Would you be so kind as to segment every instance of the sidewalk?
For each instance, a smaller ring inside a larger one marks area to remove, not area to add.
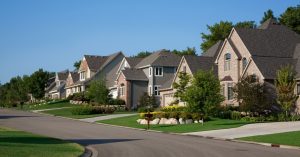
[[[202,136],[219,138],[228,139],[232,139],[250,136],[262,135],[278,133],[294,131],[300,131],[300,121],[295,121],[297,122],[283,122],[263,123],[249,124],[236,128],[226,129],[216,130],[197,132],[186,133],[184,134],[191,135],[195,135]]]
[[[90,122],[94,122],[102,120],[112,119],[114,118],[125,117],[135,115],[137,115],[137,113],[132,113],[134,114],[115,114],[104,116],[95,117],[91,118],[79,119],[81,121]]]

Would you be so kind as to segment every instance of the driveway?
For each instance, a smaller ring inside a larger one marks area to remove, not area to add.
[[[294,131],[300,131],[300,121],[295,121],[297,122],[284,122],[264,123],[249,124],[236,128],[226,129],[207,131],[198,132],[186,133],[186,134],[202,136],[206,136],[213,137],[228,139],[233,139],[243,137],[261,135],[271,134],[278,133]]]
[[[0,109],[0,125],[18,129],[34,133],[77,142],[81,144],[91,146],[97,150],[99,157],[241,157],[239,156],[248,157],[280,157],[284,156],[293,157],[299,157],[300,151],[298,150],[275,148],[251,144],[233,142],[209,139],[198,137],[166,134],[162,133],[142,131],[124,128],[84,122],[51,116],[28,112]]]

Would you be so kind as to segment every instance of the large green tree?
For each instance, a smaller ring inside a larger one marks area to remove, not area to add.
[[[187,47],[187,49],[180,51],[179,51],[175,49],[172,51],[170,52],[177,54],[178,55],[182,55],[180,56],[185,55],[195,55],[196,57],[197,53],[196,55],[196,50],[194,46],[193,48]]]
[[[79,70],[81,64],[81,60],[77,61],[73,64],[73,65],[76,70]]]
[[[109,90],[107,89],[105,81],[103,79],[100,79],[92,81],[88,88],[87,89],[87,93],[86,91],[87,96],[91,101],[95,102],[100,105],[107,105],[111,97],[110,93],[109,95]]]
[[[291,110],[292,112],[293,107],[295,107],[295,103],[298,97],[294,92],[295,87],[296,85],[296,81],[295,79],[296,73],[292,67],[293,66],[285,66],[283,67],[277,71],[277,74],[275,83],[277,94],[277,101],[281,107],[286,117],[290,116]]]
[[[272,10],[270,9],[269,9],[265,12],[264,11],[264,16],[263,16],[261,21],[260,22],[261,25],[263,23],[270,18],[275,19],[277,18],[275,17]]]
[[[207,51],[210,47],[214,45],[217,41],[222,40],[223,40],[228,37],[229,34],[233,27],[242,28],[255,28],[256,26],[254,21],[249,21],[239,22],[235,24],[231,23],[233,22],[224,21],[220,21],[220,22],[210,26],[208,24],[207,27],[208,31],[209,29],[209,34],[201,33],[201,37],[203,41],[202,45],[201,43],[201,48],[203,52]]]
[[[191,78],[191,76],[185,72],[179,72],[178,76],[179,80],[178,82],[174,82],[173,85],[174,89],[176,89],[176,92],[174,94],[175,97],[181,99],[179,100],[185,101],[185,93]]]
[[[28,82],[29,93],[31,93],[34,98],[38,99],[42,99],[44,97],[45,93],[45,87],[49,78],[54,74],[52,74],[48,72],[43,70],[44,69],[39,69],[30,76],[30,81],[28,81],[29,83]]]
[[[295,6],[297,7],[291,7],[287,8],[285,12],[284,13],[280,15],[279,19],[280,23],[285,25],[286,26],[290,28],[299,34],[300,32],[300,5]]]
[[[267,88],[265,84],[259,82],[255,75],[250,75],[243,78],[235,85],[234,89],[235,97],[240,103],[240,110],[242,111],[254,113],[255,112],[259,113],[263,113],[266,110],[270,110],[271,108],[271,102],[268,98],[268,92]]]
[[[220,83],[218,78],[214,75],[212,70],[210,71],[204,71],[200,70],[195,74],[191,84],[187,89],[185,93],[185,99],[187,103],[188,110],[191,112],[201,112],[208,115],[209,114],[218,106],[220,105],[220,104],[224,99],[220,92]]]

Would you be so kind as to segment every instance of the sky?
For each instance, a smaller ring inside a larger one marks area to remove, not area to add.
[[[195,47],[198,54],[201,54],[200,45],[202,41],[201,37],[201,33],[208,33],[207,26],[223,20],[234,22],[253,20],[258,24],[266,10],[272,9],[276,17],[285,11],[287,7],[300,4],[298,0],[247,0],[249,1],[238,0],[146,0],[73,0],[0,0],[0,83],[6,83],[13,77],[19,75],[29,75],[40,68],[49,71],[57,72],[67,69],[73,70],[73,63],[78,60],[82,59],[84,54],[97,55],[108,55],[115,52],[122,51],[125,55],[130,56],[142,51],[154,51],[162,49],[172,49],[182,50],[188,47]]]

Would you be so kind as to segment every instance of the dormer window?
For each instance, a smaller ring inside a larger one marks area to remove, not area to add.
[[[84,81],[85,79],[85,72],[83,71],[81,72],[80,73],[80,81]]]
[[[242,61],[242,67],[244,71],[246,67],[248,63],[248,62],[246,58],[243,58]]]
[[[161,67],[156,67],[155,70],[155,76],[163,76],[163,68]]]
[[[224,63],[224,71],[226,71],[230,70],[231,53],[230,55],[230,53],[226,53],[224,57],[225,62]]]

